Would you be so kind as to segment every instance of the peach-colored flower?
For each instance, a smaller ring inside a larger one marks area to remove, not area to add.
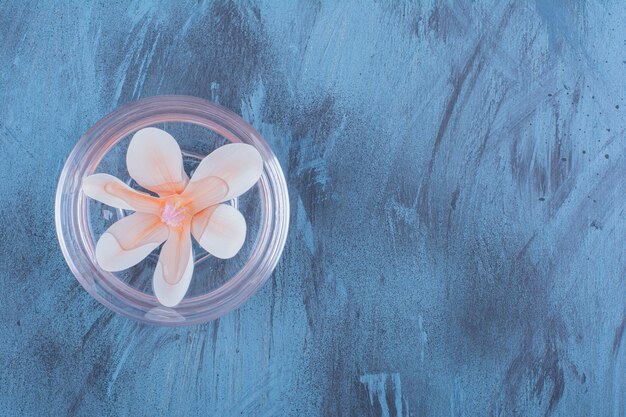
[[[100,173],[83,178],[82,190],[87,196],[113,207],[136,211],[112,225],[100,238],[96,246],[96,259],[101,268],[108,271],[120,271],[138,263],[164,242],[153,276],[153,290],[160,303],[169,307],[177,305],[183,298],[189,287],[194,267],[191,235],[213,256],[224,259],[233,257],[243,245],[246,234],[246,221],[238,210],[227,204],[220,204],[244,193],[258,181],[263,169],[263,160],[255,147],[245,144],[228,144],[219,148],[203,159],[190,180],[184,171],[181,150],[175,139],[166,132],[155,128],[144,128],[134,135],[128,148],[126,160],[129,175],[142,187],[157,194],[158,197],[132,189],[120,180],[110,175]]]

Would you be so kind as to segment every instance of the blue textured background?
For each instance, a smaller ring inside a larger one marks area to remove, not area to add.
[[[0,4],[0,407],[1,416],[549,416],[624,416],[626,412],[626,153],[626,8],[623,1],[449,2],[426,1],[237,3],[221,2],[6,2]],[[262,290],[238,310],[208,325],[173,330],[141,325],[109,312],[83,291],[66,266],[57,245],[53,222],[54,190],[64,160],[82,133],[118,105],[143,97],[171,93],[195,95],[217,101],[249,120],[275,149],[289,181],[292,212],[290,236],[280,265]]]

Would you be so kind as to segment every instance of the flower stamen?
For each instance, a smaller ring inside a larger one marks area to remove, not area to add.
[[[174,227],[178,227],[182,226],[185,221],[189,219],[188,209],[179,198],[174,200],[168,201],[164,204],[161,213],[161,221],[169,226]]]

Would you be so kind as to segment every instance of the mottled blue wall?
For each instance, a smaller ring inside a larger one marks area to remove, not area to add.
[[[0,13],[0,416],[467,416],[626,416],[626,8],[623,1],[523,1],[471,2],[453,1],[203,2],[1,2]],[[66,267],[54,236],[53,203],[56,182],[66,157],[83,132],[118,105],[150,95],[190,94],[217,101],[248,119],[275,149],[289,181],[292,212],[290,235],[280,266],[261,291],[240,309],[208,325],[178,329],[144,326],[108,312],[82,289]]]

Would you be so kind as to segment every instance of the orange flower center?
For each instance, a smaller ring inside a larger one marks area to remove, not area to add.
[[[188,207],[186,207],[182,199],[176,197],[166,201],[162,208],[161,213],[161,221],[169,226],[174,227],[179,227],[183,225],[186,221],[190,219],[190,215]]]

